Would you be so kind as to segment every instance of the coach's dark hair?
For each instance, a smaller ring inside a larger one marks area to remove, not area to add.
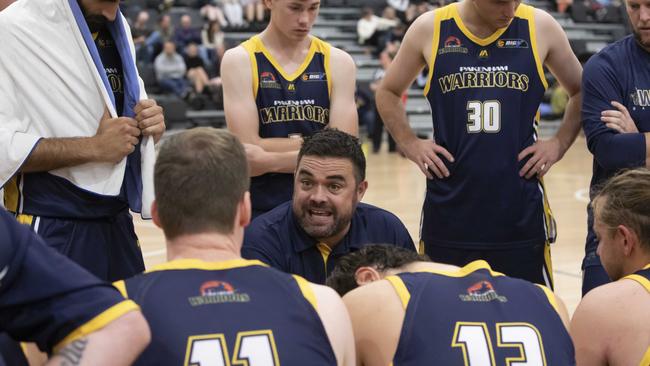
[[[594,212],[605,226],[609,227],[610,233],[615,230],[618,225],[623,225],[631,229],[637,236],[646,252],[650,252],[650,170],[642,168],[627,170],[607,181],[592,202]]]
[[[358,184],[365,179],[366,161],[358,138],[336,129],[325,129],[315,133],[311,136],[305,137],[304,141],[298,155],[298,162],[299,164],[303,156],[330,157],[348,159],[353,163],[355,176]]]
[[[391,269],[398,268],[411,263],[419,261],[430,261],[428,256],[393,245],[379,244],[374,244],[366,246],[339,259],[334,269],[327,279],[326,284],[335,290],[342,296],[348,292],[358,287],[355,274],[358,269],[362,267],[372,267],[381,272]]]
[[[244,148],[234,135],[225,130],[204,127],[188,130],[171,136],[161,145],[155,166],[154,175],[155,196],[162,228],[167,238],[173,238],[180,235],[208,232],[231,233],[233,226],[238,204],[249,188],[248,167]]]

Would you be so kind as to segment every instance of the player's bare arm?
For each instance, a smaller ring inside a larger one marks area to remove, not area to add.
[[[107,110],[105,110],[95,136],[91,137],[51,138],[45,138],[40,140],[21,169],[22,172],[33,172],[48,171],[61,168],[75,166],[92,162],[118,163],[134,150],[139,141],[140,130],[136,120],[128,117],[110,118]]]
[[[338,366],[354,366],[356,361],[353,332],[348,312],[343,302],[336,292],[329,287],[315,284],[310,284],[318,304],[318,313],[324,326],[337,360]]]
[[[357,365],[375,366],[391,364],[396,351],[405,314],[402,304],[391,284],[385,280],[381,280],[360,287],[346,294],[343,299],[351,318],[357,353]]]
[[[401,99],[402,94],[407,90],[421,71],[427,64],[430,58],[434,19],[434,12],[428,12],[417,19],[409,29],[395,58],[387,71],[385,76],[376,93],[376,102],[378,110],[387,128],[406,156],[417,165],[427,178],[432,179],[434,173],[438,178],[449,177],[449,170],[439,155],[444,156],[447,161],[453,161],[453,157],[447,150],[428,139],[419,139],[411,129]]]
[[[57,352],[46,365],[53,366],[91,365],[95,366],[110,365],[131,365],[150,342],[151,336],[147,322],[139,311],[132,311],[120,317],[103,328],[86,336],[73,341]]]
[[[552,16],[541,10],[535,8],[535,17],[538,48],[538,53],[543,62],[567,92],[569,97],[562,123],[555,136],[547,140],[539,140],[533,145],[525,149],[519,154],[518,159],[522,160],[531,155],[529,159],[520,171],[520,175],[530,179],[536,174],[540,177],[547,173],[553,164],[560,160],[574,141],[581,127],[580,115],[581,97],[581,83],[582,67],[572,51],[567,37],[562,28]]]
[[[330,59],[330,69],[333,70],[328,77],[332,77],[332,90],[330,98],[330,106],[329,127],[338,129],[354,136],[358,136],[358,116],[354,96],[356,84],[356,67],[351,56],[338,48],[332,47]]]

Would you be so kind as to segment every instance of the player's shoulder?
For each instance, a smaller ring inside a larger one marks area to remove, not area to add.
[[[376,304],[381,303],[392,298],[397,298],[397,293],[393,285],[389,280],[384,279],[382,280],[373,282],[356,288],[343,296],[343,301],[352,313],[355,309],[361,311],[364,309],[371,311],[376,308]]]
[[[624,299],[631,299],[637,294],[640,288],[634,281],[624,280],[619,280],[594,288],[585,295],[580,302],[576,310],[576,314],[586,315],[590,317],[595,316],[602,320],[611,319],[617,314],[612,314],[611,310]]]
[[[225,64],[229,66],[235,66],[248,65],[249,52],[243,43],[235,47],[229,49],[225,51],[222,61]]]

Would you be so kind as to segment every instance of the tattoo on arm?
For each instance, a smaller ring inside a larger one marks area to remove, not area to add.
[[[60,366],[73,366],[78,365],[82,362],[84,352],[88,344],[88,338],[81,338],[74,341],[59,352],[59,354],[63,359]]]

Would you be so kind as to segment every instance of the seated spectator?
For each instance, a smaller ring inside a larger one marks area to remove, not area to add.
[[[187,69],[186,74],[188,80],[193,85],[195,93],[201,94],[206,90],[210,90],[205,88],[209,83],[209,78],[203,60],[198,53],[198,46],[191,42],[187,47],[184,61]]]
[[[213,62],[213,64],[218,65],[223,56],[225,49],[225,34],[222,29],[219,23],[215,21],[211,21],[202,31],[202,46],[207,50],[209,57]],[[218,71],[219,67],[217,67]]]
[[[357,23],[357,32],[359,45],[368,45],[376,47],[379,47],[382,37],[389,28],[396,26],[400,21],[396,19],[388,19],[376,16],[372,8],[368,7],[364,7],[362,10],[362,16]]]
[[[613,282],[594,288],[586,294],[575,311],[571,324],[570,330],[575,344],[577,365],[650,365],[650,318],[647,311],[650,307],[650,171],[644,168],[638,168],[623,173],[610,179],[592,201],[594,216],[593,228],[599,240],[597,250],[601,262],[607,274]]]
[[[402,222],[393,214],[380,208],[360,202],[368,186],[365,176],[366,161],[357,138],[335,129],[326,129],[306,138],[298,154],[298,163],[295,175],[293,199],[256,218],[246,230],[242,254],[245,258],[258,259],[282,271],[300,275],[315,283],[324,283],[328,273],[334,268],[339,257],[373,243],[384,243],[415,250],[413,242]]]
[[[175,31],[174,36],[174,41],[178,50],[184,50],[190,43],[201,44],[201,38],[199,30],[193,26],[191,17],[186,14],[181,17],[180,22],[180,27]]]
[[[151,62],[151,55],[152,49],[148,46],[147,40],[153,31],[148,28],[149,14],[145,11],[140,11],[137,16],[131,27],[131,31],[136,53],[136,59],[139,61]]]
[[[390,17],[386,16],[386,10],[391,8],[391,12],[402,22],[406,23],[407,19],[406,18],[406,13],[409,8],[410,4],[410,0],[387,0],[387,5],[388,5],[384,11],[384,15],[383,16],[390,19]]]
[[[218,22],[221,27],[227,27],[228,23],[224,15],[223,11],[218,5],[216,0],[210,0],[205,3],[200,9],[200,14],[206,19],[210,22]]]
[[[170,41],[166,41],[164,45],[163,52],[157,56],[154,62],[154,68],[159,85],[163,91],[172,93],[182,98],[187,97],[188,91],[188,84],[185,78],[186,66],[182,56],[176,52],[176,47],[174,42]]]
[[[242,8],[244,9],[245,19],[249,24],[249,26],[253,26],[253,28],[259,28],[263,26],[265,22],[265,7],[263,1],[259,0],[241,0]]]
[[[221,0],[225,15],[228,21],[231,28],[242,28],[246,26],[243,16],[243,9],[241,4],[239,0]]]
[[[159,54],[161,53],[164,42],[172,40],[174,33],[174,28],[171,22],[171,17],[168,15],[163,15],[158,19],[158,24],[156,28],[147,39],[147,45],[151,48],[150,57],[153,59]]]

